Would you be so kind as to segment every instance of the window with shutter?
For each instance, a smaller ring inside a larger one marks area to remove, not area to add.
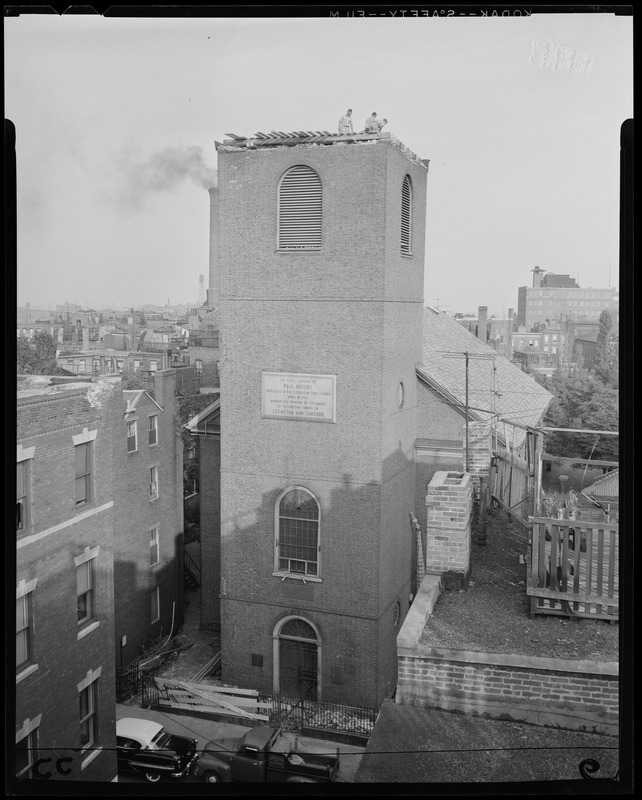
[[[412,231],[411,227],[412,211],[412,187],[410,178],[407,174],[403,179],[402,190],[401,215],[401,253],[409,256],[412,252]]]
[[[288,170],[281,179],[278,191],[278,248],[282,250],[321,250],[322,190],[320,178],[314,170],[304,165],[298,165]]]

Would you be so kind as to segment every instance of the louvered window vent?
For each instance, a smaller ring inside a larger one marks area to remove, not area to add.
[[[412,215],[412,187],[410,178],[407,174],[403,179],[402,191],[401,214],[401,253],[408,255],[412,254],[412,229],[411,225]]]
[[[321,249],[322,222],[322,190],[320,178],[316,172],[308,166],[298,165],[288,170],[281,179],[278,195],[278,248],[284,250],[308,251]]]

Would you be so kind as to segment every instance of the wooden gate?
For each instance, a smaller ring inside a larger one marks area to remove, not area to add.
[[[619,615],[619,527],[616,523],[532,517],[532,540],[528,559],[527,580],[527,593],[531,598],[531,614],[547,614],[607,619],[617,622]]]
[[[490,486],[493,499],[502,509],[506,511],[515,519],[523,524],[528,526],[528,517],[532,514],[533,492],[533,469],[528,462],[514,453],[506,451],[501,451],[495,455],[495,464],[491,474]]]

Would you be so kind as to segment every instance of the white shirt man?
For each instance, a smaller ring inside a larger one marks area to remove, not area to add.
[[[352,109],[348,109],[345,115],[340,118],[338,126],[338,130],[339,134],[353,134],[353,127],[351,117]]]

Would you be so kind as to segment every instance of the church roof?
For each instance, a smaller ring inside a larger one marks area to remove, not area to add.
[[[422,362],[417,367],[417,374],[424,382],[464,413],[466,398],[466,353],[468,353],[468,402],[471,419],[480,420],[493,418],[522,426],[534,426],[539,425],[553,396],[533,378],[471,333],[454,319],[427,306],[424,310]]]

